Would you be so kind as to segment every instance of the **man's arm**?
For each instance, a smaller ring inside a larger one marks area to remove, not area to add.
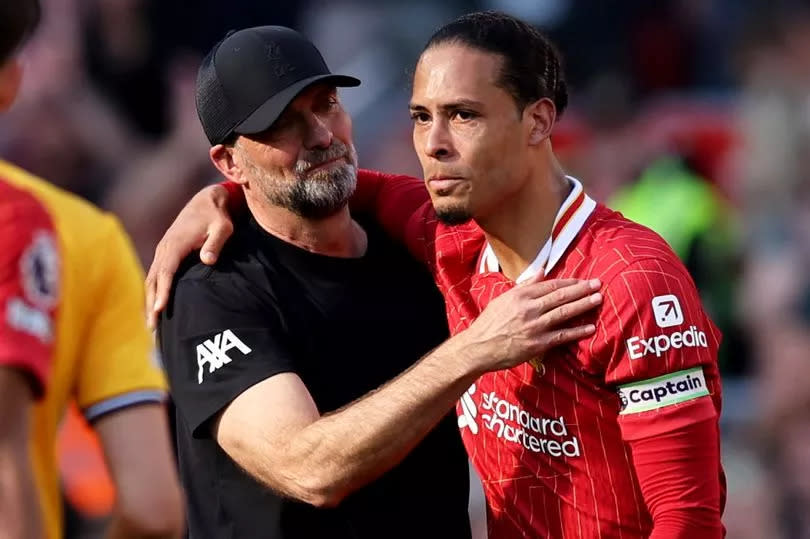
[[[33,397],[30,381],[22,372],[14,368],[0,367],[0,539],[38,539],[42,537],[41,518],[39,506],[29,454],[29,441],[30,417],[33,405]]]
[[[606,285],[600,332],[605,334],[594,336],[593,343],[603,342],[607,345],[596,353],[606,357],[606,382],[617,387],[623,405],[618,420],[623,437],[630,447],[641,493],[653,520],[652,539],[719,539],[724,535],[721,520],[724,488],[720,472],[718,410],[713,399],[719,399],[720,388],[717,367],[718,332],[703,311],[698,294],[686,271],[673,255],[671,259],[649,259],[632,264]],[[654,394],[656,399],[643,399],[644,394]]]
[[[426,251],[429,233],[426,229],[428,221],[435,221],[435,213],[428,193],[423,182],[413,177],[387,174],[375,171],[361,169],[358,173],[357,188],[350,202],[351,210],[369,213],[395,241],[405,245],[414,257],[423,262],[427,261],[429,255]]]
[[[718,463],[720,459],[719,436],[716,417],[680,427],[672,431],[645,438],[629,441],[634,464],[642,495],[653,519],[654,527],[650,539],[710,539],[723,537],[723,528],[720,518],[720,511],[722,494],[718,477]]]
[[[601,297],[592,295],[599,283],[572,283],[568,281],[546,281],[518,287],[495,299],[469,329],[453,337],[386,385],[337,411],[321,417],[301,379],[293,373],[277,374],[247,389],[230,403],[214,426],[216,439],[227,453],[254,477],[283,494],[319,506],[335,506],[348,494],[375,479],[402,460],[451,408],[460,395],[484,372],[508,368],[542,354],[546,349],[592,334],[592,325],[562,330],[559,324],[597,306]]]
[[[121,410],[101,417],[93,425],[99,436],[109,469],[116,488],[116,501],[112,521],[105,536],[109,539],[152,538],[177,538],[181,536],[184,528],[183,502],[173,458],[165,407],[159,404],[145,404]]]

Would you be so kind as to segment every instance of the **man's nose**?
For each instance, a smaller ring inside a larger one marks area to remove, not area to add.
[[[430,127],[425,142],[425,151],[427,155],[436,159],[443,159],[452,154],[452,142],[448,127],[444,121],[434,121]]]
[[[332,143],[333,135],[332,131],[329,127],[318,115],[312,114],[307,122],[307,129],[304,144],[307,149],[325,149],[330,147]]]

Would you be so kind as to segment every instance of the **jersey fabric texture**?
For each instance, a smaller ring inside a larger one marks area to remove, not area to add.
[[[278,373],[293,372],[303,380],[321,413],[334,411],[394,378],[448,336],[440,297],[424,268],[374,226],[362,221],[368,236],[368,251],[356,260],[310,253],[265,232],[249,215],[244,215],[215,267],[202,266],[194,253],[179,274],[167,311],[162,315],[159,337],[176,407],[176,439],[182,480],[186,489],[190,538],[245,538],[466,538],[470,536],[468,513],[468,462],[457,430],[455,415],[450,413],[404,461],[376,481],[346,498],[337,508],[323,509],[283,498],[245,473],[214,441],[210,422],[244,390]]]
[[[86,202],[6,162],[0,162],[0,177],[39,200],[51,216],[56,232],[56,242],[61,253],[59,276],[61,295],[54,335],[52,372],[45,398],[38,405],[35,413],[32,440],[32,459],[41,503],[47,539],[56,539],[62,536],[62,509],[55,447],[58,428],[70,401],[75,401],[89,422],[128,406],[164,401],[166,387],[165,378],[154,351],[153,339],[146,327],[144,313],[143,273],[128,237],[117,220]]]

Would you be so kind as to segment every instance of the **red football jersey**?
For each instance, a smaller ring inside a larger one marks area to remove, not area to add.
[[[54,316],[58,298],[59,256],[50,216],[41,204],[30,194],[0,180],[0,287],[0,366],[18,368],[29,374],[36,396],[41,395],[51,360],[54,326]]]
[[[456,408],[464,443],[483,483],[487,499],[489,537],[495,539],[530,538],[647,538],[653,522],[641,495],[626,441],[651,436],[702,421],[720,419],[721,388],[716,359],[721,334],[703,310],[693,281],[679,259],[659,235],[592,201],[572,177],[573,189],[557,215],[551,238],[518,282],[542,271],[550,278],[601,279],[603,306],[582,319],[596,324],[594,337],[549,351],[540,361],[481,376],[460,400]],[[356,201],[362,208],[373,196],[377,217],[417,255],[428,263],[446,300],[448,320],[453,333],[466,329],[491,300],[516,284],[501,275],[495,256],[478,225],[447,226],[438,222],[423,187],[406,178],[375,176],[365,171]],[[716,468],[724,505],[725,481],[719,460]]]

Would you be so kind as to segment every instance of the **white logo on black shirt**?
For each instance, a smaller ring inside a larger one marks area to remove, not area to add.
[[[226,330],[196,346],[198,369],[198,384],[201,384],[203,380],[203,369],[206,364],[208,365],[208,373],[211,374],[226,364],[230,363],[231,359],[227,354],[228,351],[234,348],[238,349],[243,355],[248,355],[252,350],[246,345],[230,330]]]

